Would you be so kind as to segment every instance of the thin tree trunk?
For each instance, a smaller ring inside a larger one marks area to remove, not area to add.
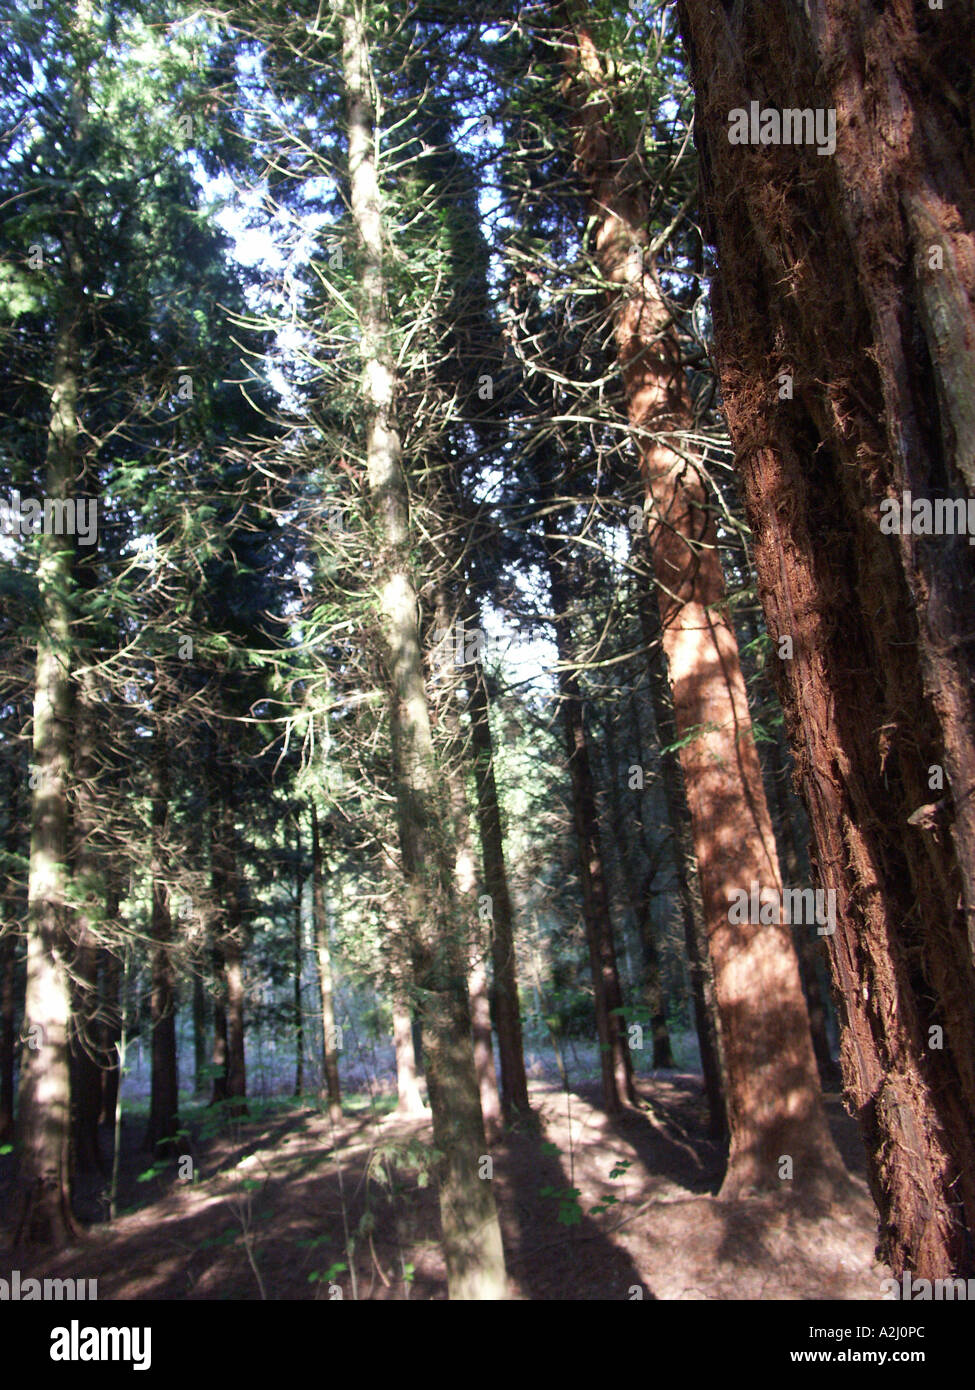
[[[317,810],[313,801],[311,807],[313,890],[312,894],[313,921],[320,993],[322,1005],[324,1093],[327,1097],[330,1116],[335,1122],[342,1118],[340,1081],[338,1065],[338,1034],[336,1029],[334,1007],[334,987],[324,891],[324,866]]]
[[[571,782],[574,826],[578,849],[584,920],[589,951],[601,1069],[603,1105],[609,1115],[637,1102],[623,1013],[623,1005],[606,884],[604,860],[585,725],[581,690],[577,675],[571,668],[574,658],[569,621],[568,592],[563,559],[558,555],[557,543],[546,537],[546,550],[560,668],[558,676],[562,720]]]
[[[153,944],[150,1002],[151,1012],[151,1091],[149,1120],[145,1144],[148,1151],[161,1154],[172,1151],[178,1126],[178,1078],[176,1040],[176,983],[171,951],[172,923],[167,882],[165,840],[169,814],[168,756],[162,722],[155,731],[152,765],[151,811],[152,859],[152,905],[150,933]]]
[[[823,1090],[834,1091],[841,1081],[840,1072],[832,1057],[827,1028],[827,1008],[819,977],[819,961],[822,941],[800,925],[792,930],[799,961],[802,984],[808,1007],[811,1037]],[[782,861],[787,885],[795,887],[801,886],[803,878],[792,807],[789,801],[786,780],[790,774],[788,753],[781,735],[777,735],[774,743],[777,765],[770,773],[777,822],[778,842],[782,849]]]
[[[648,683],[660,756],[661,775],[671,841],[704,1082],[709,1114],[709,1136],[718,1143],[728,1138],[728,1123],[726,1103],[727,1083],[703,906],[693,847],[692,830],[681,765],[674,747],[677,737],[659,626],[659,612],[650,592],[642,588],[638,598],[638,607],[647,654]],[[640,543],[646,550],[645,538]]]
[[[429,1114],[424,1104],[417,1078],[417,1066],[409,1008],[398,995],[394,993],[392,1001],[393,1030],[397,1072],[397,1091],[398,1097],[397,1114],[412,1117]]]
[[[466,926],[469,957],[468,987],[472,1024],[474,1057],[486,1137],[495,1141],[501,1133],[501,1106],[495,1065],[487,974],[485,933],[478,909],[476,876],[470,824],[470,812],[464,775],[465,751],[455,703],[458,668],[453,649],[451,613],[446,586],[437,586],[435,601],[436,627],[447,636],[447,659],[440,662],[440,681],[438,685],[437,714],[444,730],[446,741],[444,760],[451,812],[451,825],[454,848],[454,885],[459,913]],[[435,660],[444,654],[434,653]]]
[[[571,82],[591,99],[577,102],[577,154],[584,169],[596,218],[595,255],[604,279],[612,286],[613,326],[630,423],[636,430],[648,500],[652,507],[650,553],[660,601],[661,623],[710,946],[726,1067],[730,1149],[721,1195],[729,1199],[756,1189],[780,1190],[785,1175],[798,1190],[830,1199],[847,1185],[846,1174],[826,1122],[795,950],[786,924],[731,921],[731,907],[753,882],[781,897],[782,884],[734,633],[726,613],[715,526],[706,488],[693,466],[662,441],[666,432],[693,426],[676,335],[647,257],[650,190],[636,150],[617,148],[604,86],[602,60],[584,24],[578,24],[570,57]]]
[[[214,983],[213,1014],[213,1038],[211,1060],[213,1075],[210,1105],[218,1104],[228,1099],[228,1038],[226,1002],[227,994],[227,984],[224,954],[215,936],[212,948],[212,960]]]
[[[617,747],[610,714],[604,724],[604,761],[616,854],[617,871],[627,896],[639,942],[643,971],[642,989],[649,1015],[652,1038],[652,1065],[654,1069],[670,1069],[674,1066],[660,966],[660,955],[652,925],[652,902],[651,887],[654,877],[654,866],[649,857],[643,837],[633,834],[633,821],[624,812]],[[639,733],[636,729],[633,747],[639,747]]]
[[[294,1093],[296,1097],[302,1095],[304,1084],[304,1023],[302,997],[303,951],[302,928],[302,899],[303,893],[302,856],[300,821],[295,817],[295,891],[293,929],[294,1014],[296,1057],[296,1068]]]
[[[248,1114],[245,1097],[247,1092],[244,1021],[243,954],[243,908],[236,847],[236,830],[234,814],[234,773],[221,759],[226,753],[215,740],[211,745],[214,774],[215,798],[208,793],[207,811],[210,829],[210,861],[213,902],[208,934],[211,941],[214,977],[213,1038],[212,1063],[214,1070],[211,1104],[227,1102],[229,1114],[238,1117]]]
[[[15,985],[16,937],[12,929],[3,929],[0,933],[0,1144],[7,1143],[13,1133],[14,1099],[15,1009]]]
[[[975,972],[971,963],[975,900],[975,649],[971,641],[975,556],[966,534],[885,534],[880,528],[890,499],[969,500],[975,491],[975,450],[971,384],[975,362],[975,172],[966,93],[975,57],[970,26],[949,23],[944,12],[900,0],[870,11],[848,0],[827,0],[809,17],[779,0],[727,10],[702,0],[683,0],[678,9],[698,93],[697,138],[705,169],[707,230],[721,266],[712,294],[721,379],[769,634],[782,657],[773,666],[813,835],[819,880],[836,895],[837,929],[828,939],[833,977],[845,1010],[842,1057],[847,1099],[860,1117],[886,1256],[895,1271],[928,1279],[975,1274]],[[772,108],[802,104],[836,116],[835,149],[829,158],[810,148],[731,146],[727,112],[748,106],[757,89]]]
[[[384,302],[383,223],[377,164],[377,134],[367,33],[357,0],[338,0],[336,9],[341,21],[348,122],[348,163],[351,205],[360,248],[359,282],[363,397],[367,420],[367,471],[377,543],[373,576],[379,595],[384,664],[390,688],[390,717],[403,869],[407,887],[407,918],[415,988],[422,1005],[435,1147],[441,1152],[440,1205],[449,1295],[460,1300],[505,1298],[506,1281],[503,1249],[492,1184],[480,1176],[486,1145],[473,1055],[466,972],[452,892],[450,854],[444,834],[443,796],[435,762],[417,621],[417,596],[411,572],[408,497],[394,407],[396,380]]]
[[[121,1036],[123,1002],[120,998],[122,963],[115,953],[105,948],[99,948],[100,1000],[99,1048],[102,1061],[100,1072],[100,1086],[99,1125],[113,1123],[115,1116],[116,1102],[120,1081],[117,1045]],[[110,921],[115,919],[118,909],[118,893],[110,887],[107,894],[106,912]]]
[[[14,1131],[14,1078],[16,1035],[16,970],[19,895],[15,864],[21,837],[20,801],[13,790],[9,799],[10,819],[6,835],[7,872],[3,895],[3,917],[0,921],[0,1143],[8,1143]]]
[[[477,816],[486,891],[490,899],[490,935],[496,1026],[499,1053],[502,1112],[508,1124],[519,1114],[528,1114],[530,1107],[524,1060],[512,906],[507,877],[499,801],[494,769],[494,753],[485,676],[482,664],[477,660],[468,684],[468,699],[477,801]]]
[[[198,961],[193,973],[192,994],[192,1007],[194,1054],[194,1095],[199,1097],[205,1094],[207,1086],[206,1076],[207,1058],[206,1013],[206,998],[202,974],[202,961]]]

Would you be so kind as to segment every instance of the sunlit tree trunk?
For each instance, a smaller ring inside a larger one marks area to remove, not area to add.
[[[880,8],[827,0],[807,12],[778,0],[726,9],[703,0],[682,0],[679,11],[697,93],[696,135],[705,174],[705,230],[719,255],[712,295],[718,363],[768,629],[779,655],[773,669],[786,717],[821,883],[836,894],[837,930],[828,940],[834,981],[845,1011],[842,1058],[847,1099],[860,1118],[887,1257],[895,1271],[930,1278],[975,1274],[975,932],[975,647],[971,641],[975,559],[966,528],[943,534],[880,531],[885,501],[957,499],[964,509],[975,492],[975,153],[971,137],[972,30],[949,11],[895,0]],[[835,147],[731,145],[727,112],[748,106],[759,90],[768,108],[804,106],[835,115]]]
[[[410,1117],[427,1113],[419,1087],[410,1013],[408,1008],[397,994],[392,1001],[393,1030],[397,1072],[398,1114]]]
[[[664,653],[660,638],[659,611],[649,588],[642,588],[638,596],[638,608],[647,655],[648,684],[660,757],[661,774],[671,842],[705,1090],[708,1102],[710,1138],[720,1141],[728,1138],[726,1098],[727,1085],[705,917],[693,847],[692,829],[680,759],[674,748],[677,737]],[[648,553],[646,536],[634,539],[634,556]]]
[[[371,82],[369,45],[362,8],[353,0],[338,0],[348,120],[348,165],[351,207],[359,243],[359,296],[368,482],[376,540],[373,580],[378,591],[384,665],[390,690],[390,718],[403,870],[407,886],[407,919],[415,989],[423,1012],[427,1078],[433,1117],[434,1143],[440,1154],[440,1208],[450,1298],[499,1299],[507,1294],[504,1257],[492,1183],[481,1176],[486,1144],[473,1053],[462,934],[453,899],[451,854],[447,837],[444,792],[434,753],[418,628],[417,598],[411,571],[408,494],[395,415],[396,380],[384,302],[384,232],[377,164],[377,132]]]
[[[595,257],[612,296],[614,334],[630,423],[636,434],[650,510],[650,557],[657,585],[662,629],[709,940],[726,1067],[730,1152],[721,1195],[732,1198],[757,1189],[781,1190],[786,1179],[797,1189],[829,1196],[847,1180],[826,1122],[797,961],[788,926],[781,923],[732,923],[729,912],[738,895],[754,882],[780,896],[782,884],[735,638],[724,604],[724,585],[709,494],[695,467],[660,438],[693,423],[677,340],[648,256],[649,187],[639,151],[622,147],[613,129],[602,59],[584,23],[576,26],[568,58],[570,92],[576,96],[576,150],[593,208]]]

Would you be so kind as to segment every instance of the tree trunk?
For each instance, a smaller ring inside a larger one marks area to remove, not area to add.
[[[99,951],[101,1014],[99,1033],[99,1047],[103,1062],[100,1072],[100,1086],[99,1125],[113,1123],[120,1081],[118,1052],[117,1047],[122,1035],[122,1011],[125,1003],[120,997],[122,963],[114,952],[102,947]],[[110,888],[107,897],[106,912],[110,921],[115,919],[118,908],[118,896],[116,890]]]
[[[477,884],[470,824],[470,811],[465,780],[465,752],[455,702],[458,685],[458,666],[451,637],[453,631],[452,616],[446,586],[437,586],[435,603],[436,627],[446,636],[447,657],[440,664],[436,712],[443,727],[446,744],[444,761],[451,813],[451,826],[454,849],[454,885],[459,914],[465,925],[469,959],[468,982],[474,1056],[486,1136],[491,1141],[497,1140],[501,1131],[501,1106],[495,1065],[486,962],[486,940],[476,892]],[[442,649],[433,655],[435,661],[444,656]]]
[[[155,732],[152,765],[151,809],[152,903],[150,935],[153,943],[150,1002],[151,1014],[151,1086],[150,1111],[145,1146],[150,1152],[162,1155],[173,1151],[178,1126],[178,1077],[176,1039],[176,981],[171,952],[172,924],[170,910],[165,840],[169,814],[169,788],[168,757],[164,728],[160,722]]]
[[[397,1071],[397,1091],[398,1097],[397,1114],[412,1117],[428,1114],[418,1085],[416,1059],[409,1008],[398,994],[394,994],[392,1001],[393,1029]]]
[[[68,1032],[70,1010],[66,920],[72,647],[70,599],[73,557],[62,536],[44,534],[38,568],[39,620],[33,717],[32,818],[28,902],[27,978],[24,1022],[27,1041],[21,1063],[17,1121],[19,1163],[14,1202],[15,1244],[67,1244],[78,1234],[71,1210],[69,1162],[71,1101]],[[77,296],[67,293],[58,328],[47,452],[46,496],[57,499],[70,498],[77,467],[79,347],[78,322],[83,308],[79,287]],[[67,231],[69,271],[80,281],[77,256]]]
[[[793,937],[799,960],[801,978],[808,1009],[811,1037],[823,1090],[834,1091],[841,1082],[840,1072],[832,1057],[827,1026],[827,1003],[820,983],[819,964],[823,939],[815,937],[800,925],[793,929]],[[796,832],[794,815],[786,783],[791,772],[788,754],[782,736],[778,732],[774,744],[777,765],[769,772],[776,815],[777,841],[781,848],[786,884],[799,887],[811,874],[803,872]]]
[[[499,1052],[502,1114],[509,1124],[517,1114],[527,1114],[530,1107],[525,1069],[518,989],[513,914],[507,877],[499,801],[494,769],[494,754],[484,669],[480,661],[476,661],[468,685],[468,700],[477,802],[477,816],[485,886],[490,902],[490,934],[496,1028]]]
[[[230,1113],[237,1117],[247,1115],[243,971],[243,909],[237,854],[234,809],[235,788],[233,772],[226,765],[217,771],[219,806],[211,840],[211,873],[218,917],[215,929],[214,957],[218,979],[215,1019],[214,1064],[222,1067],[222,1075],[215,1077],[213,1100],[232,1102],[228,1107]]]
[[[194,1054],[194,1096],[199,1097],[206,1093],[207,1041],[206,1036],[206,998],[202,974],[203,963],[199,960],[193,973],[192,996],[192,1007]]]
[[[678,7],[697,89],[697,137],[706,179],[707,232],[717,247],[720,271],[712,289],[717,355],[768,628],[781,656],[775,667],[822,884],[836,895],[837,929],[828,939],[833,977],[845,1009],[842,1055],[847,1097],[861,1121],[887,1258],[898,1276],[905,1270],[927,1279],[975,1274],[975,975],[972,964],[975,857],[975,648],[970,641],[975,555],[965,534],[889,534],[880,527],[905,492],[920,500],[969,500],[975,479],[971,382],[975,365],[975,162],[967,107],[973,61],[972,31],[939,11],[897,0],[879,9],[833,0],[816,6],[816,23],[780,0],[726,10],[701,0],[686,0]],[[809,148],[731,146],[727,112],[748,106],[757,89],[773,107],[791,106],[798,90],[810,108],[839,113],[832,158]]]
[[[7,872],[3,895],[3,917],[0,921],[0,1144],[8,1143],[14,1133],[14,1079],[16,1036],[16,975],[19,905],[18,882],[15,869],[16,858],[21,839],[20,800],[12,787],[9,799],[10,819],[6,835]]]
[[[623,1002],[616,957],[594,787],[585,726],[583,699],[577,674],[571,669],[574,659],[564,559],[558,553],[558,543],[546,536],[545,544],[560,666],[558,677],[562,720],[571,782],[574,826],[578,848],[584,919],[589,951],[601,1068],[604,1109],[611,1115],[637,1102],[623,1012]]]
[[[660,967],[660,956],[652,925],[652,885],[655,874],[655,867],[648,854],[643,835],[634,834],[634,823],[624,810],[621,785],[621,766],[610,713],[606,719],[604,729],[605,768],[615,845],[618,876],[624,886],[639,943],[642,961],[642,990],[649,1016],[652,1038],[652,1069],[669,1069],[674,1067]],[[640,747],[638,728],[631,746]]]
[[[666,433],[693,426],[677,339],[647,256],[650,191],[638,151],[618,146],[606,97],[601,59],[585,27],[578,25],[569,65],[577,92],[576,147],[596,216],[595,253],[603,277],[610,284],[614,334],[630,422],[636,434],[651,513],[650,554],[658,589],[662,630],[709,939],[726,1065],[730,1152],[721,1195],[730,1199],[756,1189],[779,1190],[787,1177],[797,1190],[830,1198],[848,1181],[825,1118],[796,955],[787,925],[779,922],[732,922],[730,913],[738,894],[754,883],[781,898],[782,885],[734,632],[725,610],[723,578],[708,491],[694,466],[665,443]]]
[[[334,1122],[342,1118],[340,1082],[338,1066],[338,1034],[336,1030],[334,1007],[334,991],[324,889],[324,869],[317,810],[313,801],[311,811],[313,888],[312,902],[319,984],[322,1004],[324,1093],[327,1097],[330,1117]]]
[[[5,926],[0,931],[0,1144],[8,1143],[13,1133],[14,1101],[15,1008],[15,987],[16,937],[12,929]]]
[[[473,1053],[464,956],[453,898],[443,790],[435,762],[418,629],[417,596],[411,569],[408,493],[395,417],[396,378],[384,301],[383,226],[377,160],[378,145],[367,34],[357,0],[339,0],[348,120],[348,164],[351,208],[359,240],[360,343],[364,370],[363,399],[367,422],[367,469],[376,539],[373,579],[378,592],[385,672],[389,684],[391,737],[414,985],[422,1007],[435,1148],[442,1154],[439,1196],[450,1298],[487,1299],[506,1297],[504,1251],[491,1182],[479,1177],[486,1147]]]
[[[87,926],[82,926],[83,935],[76,941],[72,973],[72,1024],[70,1032],[70,1046],[72,1075],[73,1161],[77,1171],[100,1170],[103,1165],[98,1136],[98,1123],[101,1105],[101,1072],[97,1056],[98,1005],[96,948],[90,938]]]
[[[661,773],[677,883],[703,1077],[709,1112],[709,1137],[718,1142],[728,1139],[727,1083],[705,917],[693,847],[692,829],[681,765],[675,747],[677,736],[659,625],[659,611],[650,590],[642,588],[637,601],[647,655],[648,683],[660,756]],[[648,549],[645,536],[634,547],[634,554]]]
[[[304,1085],[304,1025],[302,997],[303,951],[302,926],[302,905],[303,887],[300,822],[296,817],[295,866],[295,890],[293,927],[294,1015],[296,1058],[296,1068],[294,1093],[296,1097],[301,1096]]]
[[[214,980],[213,1019],[213,1037],[211,1063],[213,1074],[210,1105],[219,1104],[228,1099],[228,1038],[226,1002],[227,996],[227,981],[224,955],[218,940],[214,934],[214,943],[212,947],[212,960]]]

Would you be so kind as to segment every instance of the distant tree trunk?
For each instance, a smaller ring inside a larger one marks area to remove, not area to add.
[[[692,829],[681,765],[674,747],[677,737],[663,648],[660,640],[659,613],[650,591],[643,589],[637,602],[647,654],[648,682],[660,755],[661,774],[675,869],[703,1077],[709,1112],[709,1136],[718,1143],[728,1138],[728,1120],[726,1104],[727,1083],[703,905],[693,848]],[[634,553],[647,552],[646,537],[634,544]]]
[[[193,973],[192,992],[192,1009],[194,1052],[194,1094],[198,1097],[205,1095],[208,1080],[206,1076],[207,1060],[206,999],[202,974],[203,962],[199,960]]]
[[[324,869],[317,810],[312,800],[311,809],[313,890],[312,898],[314,930],[322,1011],[323,1035],[323,1070],[324,1092],[327,1096],[330,1116],[335,1122],[342,1118],[340,1081],[338,1065],[338,1034],[336,1029],[334,1007],[334,989],[324,891]]]
[[[768,629],[780,657],[774,666],[824,889],[836,894],[837,930],[828,939],[833,976],[845,1009],[842,1056],[847,1095],[861,1122],[886,1255],[894,1271],[929,1278],[975,1275],[975,795],[975,647],[971,642],[975,557],[965,527],[940,535],[918,529],[917,502],[957,501],[964,512],[975,490],[975,157],[971,136],[972,29],[938,10],[897,0],[879,8],[832,0],[806,11],[778,0],[726,9],[703,0],[682,0],[679,11],[697,92],[696,134],[705,176],[706,232],[717,248],[719,271],[712,287],[717,356]],[[727,112],[749,106],[757,90],[771,109],[801,105],[835,115],[835,147],[730,145]],[[891,535],[880,529],[888,516],[901,523]]]
[[[91,912],[103,897],[101,863],[94,844],[99,818],[92,791],[97,773],[95,696],[90,672],[81,673],[76,684],[74,705],[75,745],[75,776],[72,834],[74,845],[72,872],[75,890],[84,900],[73,909],[71,934],[74,942],[71,991],[72,1013],[69,1042],[72,1073],[73,1161],[79,1171],[90,1171],[102,1168],[98,1136],[98,1122],[101,1105],[101,1079],[98,1049],[98,1020],[99,1008],[97,950]],[[94,586],[90,566],[79,558],[77,567],[80,584],[89,592]]]
[[[295,817],[295,889],[293,931],[294,1013],[296,1057],[296,1068],[294,1093],[296,1097],[302,1095],[304,1080],[304,1027],[302,997],[303,951],[302,928],[302,897],[303,893],[302,856],[300,821]]]
[[[569,586],[564,571],[565,560],[558,554],[558,543],[546,536],[548,570],[560,667],[558,677],[562,721],[571,782],[574,826],[578,849],[584,920],[589,951],[601,1068],[603,1105],[609,1115],[637,1102],[625,1023],[622,1015],[623,1001],[616,956],[606,882],[605,867],[585,725],[583,699],[578,676],[572,669],[574,654],[569,621]]]
[[[172,1152],[178,1127],[178,1079],[176,1037],[176,981],[171,952],[172,934],[165,841],[169,815],[169,785],[168,756],[164,728],[161,721],[155,732],[151,777],[151,853],[152,901],[150,935],[153,943],[150,1003],[151,1011],[151,1091],[149,1120],[145,1144],[149,1151],[161,1154]]]
[[[106,948],[99,948],[99,959],[101,1014],[99,1029],[99,1046],[103,1064],[100,1071],[100,1099],[98,1125],[114,1123],[119,1084],[119,1060],[117,1048],[122,1032],[122,1011],[124,1004],[120,997],[122,963],[116,954]],[[116,889],[109,887],[106,899],[106,915],[110,921],[115,919],[118,909],[118,894]]]
[[[660,966],[660,955],[651,922],[653,898],[651,892],[654,870],[641,836],[634,834],[633,819],[624,812],[621,783],[621,772],[625,777],[625,768],[619,762],[617,744],[610,715],[604,725],[605,763],[613,834],[617,848],[617,858],[639,942],[643,969],[642,991],[649,1014],[653,1048],[652,1065],[654,1069],[668,1069],[674,1066]],[[633,746],[639,747],[639,734]]]
[[[84,935],[76,943],[72,973],[72,996],[73,1000],[71,1042],[73,1121],[73,1160],[77,1170],[84,1171],[98,1170],[103,1166],[98,1137],[98,1122],[101,1104],[101,1072],[96,1055],[98,1002],[96,949],[84,927]]]
[[[605,94],[603,60],[582,23],[574,35],[569,67],[577,90],[577,151],[596,215],[595,256],[612,293],[613,327],[630,422],[637,436],[651,516],[650,555],[658,587],[662,629],[709,938],[728,1082],[729,1158],[721,1195],[730,1199],[756,1189],[782,1190],[782,1160],[791,1159],[791,1180],[798,1191],[821,1194],[827,1201],[846,1186],[847,1177],[826,1123],[796,955],[786,924],[731,922],[729,913],[737,895],[754,883],[780,897],[782,885],[734,632],[727,617],[715,524],[706,487],[694,466],[664,442],[665,433],[693,426],[677,337],[647,254],[650,189],[638,149],[621,145]]]
[[[840,1072],[832,1057],[827,1026],[827,1007],[819,976],[819,960],[823,938],[816,937],[801,923],[792,930],[799,961],[802,984],[808,1007],[811,1036],[821,1082],[825,1090],[834,1091],[841,1082]],[[790,776],[790,762],[783,738],[778,733],[773,744],[777,765],[769,771],[786,884],[799,888],[810,875],[803,875],[793,812],[785,780]]]
[[[228,1037],[226,1004],[227,990],[225,959],[219,942],[215,939],[212,948],[212,962],[214,982],[213,1015],[213,1036],[211,1062],[213,1074],[210,1105],[218,1104],[228,1099]]]
[[[12,1138],[14,1126],[14,1078],[16,1035],[16,962],[18,931],[18,888],[13,865],[21,842],[20,800],[12,790],[9,800],[10,819],[6,836],[7,874],[3,894],[3,915],[0,921],[0,1143],[6,1143]]]
[[[243,953],[243,906],[236,846],[235,801],[235,779],[230,766],[218,769],[217,782],[219,809],[215,808],[211,820],[211,876],[216,904],[217,919],[214,934],[214,961],[217,979],[214,1013],[214,1065],[222,1068],[222,1074],[215,1075],[213,1101],[234,1102],[228,1107],[232,1115],[241,1116],[248,1114],[245,1098],[247,1093],[244,1022]]]
[[[13,1133],[14,1099],[15,1009],[15,985],[16,937],[11,927],[0,934],[0,1144],[8,1142]]]
[[[496,1024],[500,1067],[502,1114],[509,1124],[517,1114],[527,1114],[530,1108],[524,1061],[516,960],[513,913],[507,877],[499,801],[494,769],[494,752],[485,675],[481,662],[477,661],[468,684],[468,700],[477,802],[477,814],[485,887],[491,900],[490,935]]]
[[[459,720],[454,703],[459,682],[459,663],[455,660],[452,614],[446,585],[439,584],[435,596],[435,623],[445,638],[434,658],[439,665],[437,712],[446,740],[444,763],[451,813],[451,826],[454,849],[453,877],[459,916],[465,928],[464,939],[469,958],[468,986],[471,1014],[474,1057],[486,1137],[495,1141],[501,1133],[501,1106],[495,1065],[486,962],[486,935],[478,913],[477,884],[465,774],[465,753]]]
[[[397,1071],[398,1114],[410,1117],[429,1113],[424,1104],[417,1080],[417,1070],[409,1008],[395,992],[392,999],[393,1029]]]
[[[423,1009],[428,1084],[433,1116],[434,1144],[442,1155],[439,1193],[449,1296],[458,1299],[500,1299],[507,1295],[504,1256],[492,1184],[478,1176],[486,1145],[473,1054],[466,971],[452,891],[443,791],[435,761],[418,628],[417,595],[412,575],[408,491],[395,415],[396,373],[385,306],[384,233],[377,162],[378,143],[367,32],[356,0],[336,0],[343,36],[343,62],[348,118],[348,164],[351,206],[359,243],[360,263],[358,281],[368,484],[377,541],[372,580],[378,591],[385,671],[390,689],[390,725],[414,984]]]
[[[72,1215],[69,1166],[71,1101],[68,1033],[70,1006],[65,909],[68,880],[68,790],[71,744],[71,679],[72,645],[70,600],[73,557],[62,536],[42,534],[38,576],[39,620],[36,659],[32,761],[37,780],[32,799],[25,1021],[27,1041],[21,1063],[17,1120],[18,1171],[13,1205],[15,1244],[68,1244],[78,1232]],[[57,333],[50,426],[48,431],[46,496],[57,499],[70,498],[76,471],[80,353],[78,330],[84,307],[81,292],[81,265],[69,227],[65,231],[69,277],[75,282],[66,290]]]

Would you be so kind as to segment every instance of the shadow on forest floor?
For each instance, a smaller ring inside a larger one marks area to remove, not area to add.
[[[326,1115],[306,1099],[266,1106],[207,1135],[207,1112],[187,1106],[195,1180],[178,1181],[175,1160],[160,1172],[141,1149],[145,1121],[134,1116],[124,1128],[118,1220],[93,1224],[81,1244],[54,1257],[19,1252],[0,1256],[0,1278],[12,1262],[26,1276],[97,1278],[99,1299],[329,1299],[444,1299],[446,1294],[436,1194],[428,1172],[431,1121],[383,1114],[387,1101],[346,1113],[333,1129]],[[494,1147],[494,1187],[499,1203],[513,1298],[534,1300],[613,1300],[633,1298],[878,1298],[886,1270],[874,1263],[875,1215],[861,1176],[848,1203],[819,1220],[803,1215],[787,1197],[719,1203],[712,1194],[721,1178],[722,1155],[705,1137],[705,1109],[699,1076],[660,1072],[639,1078],[640,1093],[652,1104],[655,1123],[639,1112],[611,1121],[597,1109],[598,1089],[584,1082],[567,1094],[550,1081],[532,1081],[533,1118],[516,1126]],[[829,1108],[834,1130],[852,1172],[863,1170],[855,1125],[834,1101]],[[90,1220],[99,1214],[99,1180],[78,1185],[78,1207]],[[11,1159],[0,1159],[0,1213],[10,1188]]]

